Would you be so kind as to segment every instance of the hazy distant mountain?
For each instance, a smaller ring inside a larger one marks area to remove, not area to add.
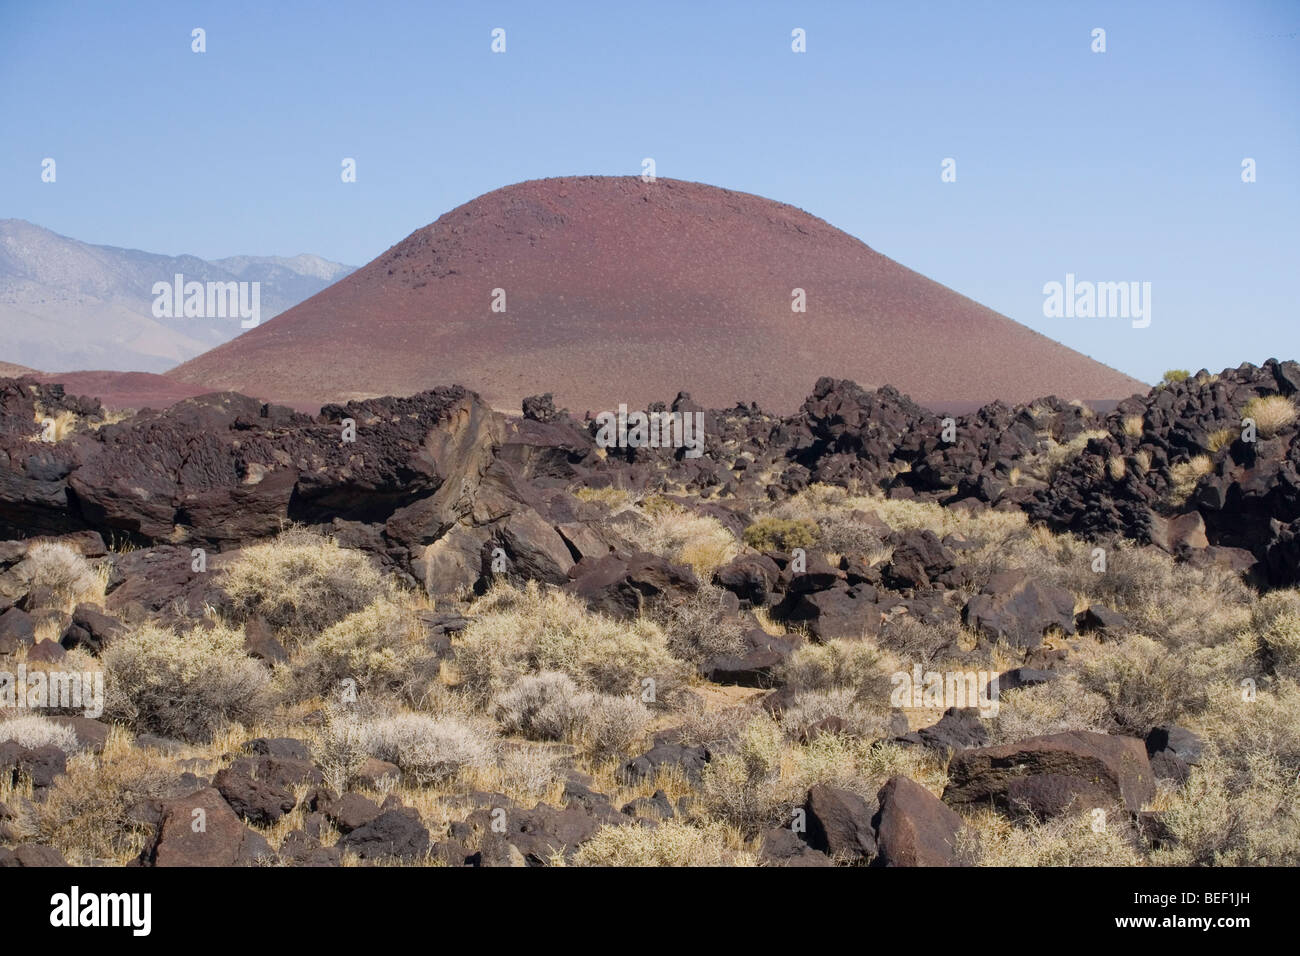
[[[210,262],[193,256],[171,256],[79,242],[20,219],[0,219],[0,360],[45,370],[96,369],[162,372],[242,333],[238,318],[155,318],[153,287],[156,282],[172,282],[178,272],[189,282],[260,282],[261,322],[307,299],[354,269],[313,255],[282,257],[236,256]]]

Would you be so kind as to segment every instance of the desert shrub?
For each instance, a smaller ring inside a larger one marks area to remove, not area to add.
[[[818,544],[829,553],[844,555],[865,556],[869,558],[879,558],[886,552],[886,545],[879,528],[862,523],[849,517],[841,518],[826,516],[818,520]]]
[[[910,747],[841,735],[821,735],[793,752],[793,765],[787,772],[787,777],[793,781],[796,791],[801,795],[817,784],[827,784],[854,791],[871,802],[889,777],[901,775],[909,777],[936,794],[941,793],[947,778],[945,769],[934,752],[922,747]]]
[[[439,717],[418,713],[400,713],[390,716],[377,718],[361,724],[360,731],[364,749],[370,756],[396,764],[403,772],[422,784],[435,784],[449,782],[467,770],[490,766],[496,757],[496,741],[488,728],[453,717]]]
[[[245,653],[243,631],[224,626],[196,627],[183,634],[151,623],[119,635],[105,650],[102,657],[105,676],[105,715],[138,731],[188,740],[203,740],[227,722],[251,723],[269,713],[272,706],[267,669]]]
[[[1176,722],[1185,714],[1194,713],[1206,706],[1208,689],[1203,678],[1188,667],[1186,661],[1174,655],[1155,641],[1142,635],[1134,635],[1120,645],[1108,646],[1093,658],[1083,662],[1079,675],[1081,686],[1106,698],[1112,729],[1143,738],[1152,727],[1163,723]]]
[[[425,643],[422,629],[408,609],[385,597],[331,625],[314,640],[309,640],[294,658],[288,690],[294,699],[330,694],[346,679],[354,680],[358,690],[368,693],[392,693],[412,703],[421,700],[423,689],[438,674],[438,658]]]
[[[325,778],[327,784],[337,793],[344,793],[356,774],[370,756],[363,720],[354,710],[334,702],[327,702],[323,710],[323,723],[311,742],[313,760]]]
[[[1260,652],[1273,672],[1281,676],[1295,680],[1300,679],[1300,590],[1277,590],[1261,598],[1251,609],[1251,630],[1257,639]]]
[[[614,694],[641,693],[643,679],[653,679],[659,697],[681,684],[686,676],[684,665],[670,654],[663,631],[649,619],[621,622],[590,611],[578,598],[560,591],[541,591],[533,581],[522,590],[501,584],[471,607],[472,621],[454,645],[455,666],[464,688],[484,701],[515,683],[522,675],[544,671],[561,671],[571,676],[579,687]]]
[[[999,694],[997,718],[992,722],[992,737],[996,743],[1012,743],[1031,737],[1070,731],[1104,732],[1107,725],[1108,702],[1102,695],[1086,689],[1070,674],[1053,681],[1038,685],[1019,688]]]
[[[940,622],[924,622],[906,613],[895,617],[883,623],[877,641],[879,645],[895,657],[914,664],[919,663],[927,668],[944,656],[957,652],[966,635],[958,621]]]
[[[1161,385],[1169,385],[1184,382],[1190,377],[1190,371],[1183,369],[1172,369],[1165,372],[1161,381]]]
[[[38,715],[27,715],[6,720],[0,720],[0,742],[13,741],[26,748],[34,749],[53,744],[67,754],[78,750],[78,742],[75,732],[70,728]]]
[[[1137,414],[1125,415],[1121,422],[1122,431],[1126,436],[1137,438],[1141,437],[1144,431],[1144,416]]]
[[[667,635],[669,649],[676,657],[699,664],[719,656],[739,653],[743,647],[741,621],[728,610],[728,593],[721,588],[711,584],[701,584],[697,591],[682,601],[659,601],[652,610],[651,615]]]
[[[1227,428],[1221,428],[1215,430],[1208,435],[1206,447],[1213,453],[1216,453],[1222,449],[1229,446],[1235,439],[1238,434],[1237,429]]]
[[[831,640],[821,644],[806,644],[797,649],[779,668],[778,677],[790,691],[826,691],[838,689],[849,689],[857,699],[888,706],[891,686],[890,676],[897,668],[890,657],[866,640]]]
[[[649,523],[645,529],[636,533],[637,544],[644,549],[672,561],[690,566],[699,578],[707,580],[717,568],[735,558],[743,550],[734,535],[715,518],[696,513],[673,503],[660,500],[658,504],[652,502],[642,510]]]
[[[563,785],[557,787],[561,779],[560,771],[561,757],[557,754],[536,746],[511,746],[502,748],[497,757],[496,765],[484,775],[480,775],[479,780],[486,776],[492,788],[513,798],[538,800],[550,796],[557,788],[562,795]]]
[[[340,548],[335,540],[293,528],[269,542],[242,549],[239,558],[222,573],[222,587],[230,596],[234,613],[241,619],[258,615],[274,628],[297,642],[306,640],[350,614],[361,610],[388,592],[380,572],[363,552]]]
[[[84,557],[73,548],[60,542],[39,542],[30,546],[25,557],[15,568],[15,574],[29,590],[48,589],[57,605],[71,607],[82,601],[101,601],[104,593],[105,581]]]
[[[734,839],[724,826],[699,827],[674,821],[664,821],[654,828],[627,826],[605,826],[579,848],[573,859],[574,866],[634,867],[755,866],[757,861],[752,853],[728,846]]]
[[[1289,680],[1273,680],[1260,687],[1252,699],[1237,682],[1216,684],[1210,695],[1210,704],[1197,725],[1214,751],[1229,759],[1238,776],[1233,782],[1238,789],[1244,787],[1249,775],[1244,761],[1247,755],[1260,755],[1279,762],[1283,766],[1300,767],[1300,684]]]
[[[1266,396],[1251,399],[1243,408],[1242,413],[1243,419],[1250,418],[1255,421],[1258,436],[1266,439],[1271,438],[1293,425],[1300,416],[1300,410],[1291,399],[1280,395]]]
[[[598,759],[625,752],[645,734],[651,720],[650,712],[638,697],[630,695],[618,696],[594,693],[581,694],[578,701],[579,714],[573,739],[587,753]]]
[[[1140,548],[1125,542],[1111,542],[1106,548],[1106,571],[1094,572],[1092,550],[1096,545],[1067,534],[1055,535],[1044,533],[1015,542],[998,566],[1020,566],[1038,580],[1073,591],[1083,605],[1101,604],[1122,612],[1135,630],[1148,634],[1168,647],[1214,646],[1234,639],[1246,623],[1251,592],[1237,573],[1216,565],[1195,566],[1175,561],[1171,556],[1152,548]]]
[[[889,732],[889,719],[879,700],[863,701],[856,690],[844,687],[823,690],[810,690],[794,694],[785,704],[780,717],[781,727],[788,737],[797,738],[811,725],[826,718],[834,716],[844,721],[849,731],[863,737],[876,738],[887,736]]]
[[[1175,838],[1152,854],[1152,862],[1162,866],[1253,866],[1266,865],[1295,867],[1300,865],[1300,784],[1296,783],[1294,766],[1287,766],[1273,756],[1256,752],[1246,754],[1236,768],[1223,756],[1211,756],[1192,769],[1188,780],[1161,817]]]
[[[795,548],[810,549],[819,543],[820,530],[816,522],[809,519],[785,519],[768,516],[757,520],[745,529],[744,536],[745,544],[759,552],[776,551],[789,551]]]
[[[782,777],[784,739],[780,729],[772,720],[757,716],[744,727],[733,750],[711,760],[704,769],[699,789],[702,804],[712,816],[738,828],[747,835],[764,828],[787,822],[790,809],[797,804],[801,796],[796,783]]]
[[[1186,502],[1201,478],[1213,471],[1213,461],[1208,455],[1202,454],[1170,466],[1170,479],[1169,498],[1172,503],[1180,505]]]
[[[543,672],[535,675],[525,675],[508,690],[495,697],[491,708],[493,715],[506,733],[543,741],[568,741],[581,745],[587,752],[603,756],[621,751],[643,735],[651,714],[640,700],[630,695],[621,697],[580,690],[568,675],[558,672]]]
[[[992,810],[981,810],[968,819],[971,829],[959,837],[957,849],[959,857],[966,865],[997,867],[1023,867],[1136,866],[1142,863],[1132,826],[1114,814],[1100,830],[1094,830],[1090,814],[1067,814],[1044,822],[1033,819],[1015,822]]]
[[[66,773],[57,777],[45,800],[32,805],[31,836],[37,842],[57,848],[72,865],[87,865],[107,859],[123,865],[138,855],[155,828],[137,810],[147,801],[176,795],[177,771],[174,765],[157,752],[135,747],[127,734],[114,729],[102,754],[79,753],[69,759]]]
[[[537,674],[524,675],[507,690],[497,695],[492,702],[491,712],[505,733],[537,740],[557,741],[566,739],[573,731],[578,718],[577,698],[580,692],[569,675],[555,671],[544,671]]]

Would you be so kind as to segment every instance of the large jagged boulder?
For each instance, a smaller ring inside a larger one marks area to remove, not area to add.
[[[961,817],[923,787],[907,777],[895,776],[887,781],[877,795],[878,809],[873,819],[876,832],[877,854],[872,865],[895,867],[937,867],[957,865],[961,838],[968,829]]]
[[[594,560],[585,558],[569,570],[570,581],[564,588],[582,599],[593,609],[619,619],[628,619],[638,616],[651,602],[661,598],[670,602],[679,601],[699,588],[698,580],[690,568],[674,564],[663,558],[647,552],[638,552],[628,555],[610,554]]]
[[[139,861],[144,866],[171,867],[216,867],[249,866],[274,857],[274,853],[261,835],[245,826],[216,789],[206,788],[186,796],[165,802],[161,809],[160,820],[154,835],[142,852]]]
[[[1029,650],[1038,647],[1046,635],[1055,630],[1068,634],[1075,634],[1074,597],[1068,590],[1038,583],[1023,571],[1008,571],[993,575],[982,591],[967,602],[963,614],[966,625],[991,641],[1003,640],[1015,647]]]
[[[1135,813],[1155,796],[1154,778],[1144,742],[1140,739],[1077,731],[1028,738],[1015,743],[958,752],[949,766],[949,782],[942,797],[945,803],[957,808],[989,805],[1012,815],[1030,814],[1041,819],[1094,808],[1120,807]]]

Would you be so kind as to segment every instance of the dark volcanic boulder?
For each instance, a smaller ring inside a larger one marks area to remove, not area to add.
[[[115,637],[124,630],[124,624],[104,613],[102,609],[96,605],[87,603],[79,603],[74,610],[71,621],[61,636],[61,643],[64,648],[70,650],[80,647],[97,654]]]
[[[895,588],[926,588],[941,575],[952,570],[955,562],[955,557],[940,541],[933,531],[925,529],[904,532],[897,536],[892,555],[884,573],[886,583]]]
[[[879,808],[872,821],[876,830],[877,856],[872,865],[905,867],[957,865],[958,838],[967,829],[961,817],[923,787],[905,776],[894,776],[882,787],[877,796]]]
[[[867,859],[875,855],[877,846],[871,821],[876,809],[859,795],[849,790],[825,784],[818,784],[810,790],[804,805],[806,828],[804,838],[809,846],[833,857]]]
[[[1043,819],[1074,811],[1121,806],[1135,813],[1155,795],[1154,778],[1142,740],[1078,731],[1028,738],[1012,744],[958,752],[949,767],[949,782],[943,794],[944,802],[955,807],[974,807],[985,803],[1012,814],[1028,813]]]
[[[594,560],[584,559],[573,566],[569,573],[571,579],[565,588],[584,600],[592,609],[617,618],[628,619],[639,615],[650,601],[663,597],[670,601],[680,600],[698,588],[698,581],[691,569],[646,552],[639,552],[625,556],[611,554]]]
[[[767,829],[763,834],[760,858],[766,865],[792,867],[828,867],[834,865],[832,860],[825,854],[812,848],[787,827]]]
[[[208,788],[163,804],[156,832],[141,854],[140,861],[145,866],[172,867],[222,867],[254,865],[260,860],[271,859],[274,855],[264,838],[244,825],[232,809],[215,789]]]
[[[368,822],[346,834],[339,840],[337,847],[344,853],[354,853],[362,860],[378,860],[391,859],[409,861],[421,859],[429,853],[431,846],[430,836],[415,809],[402,807],[386,810]]]
[[[713,582],[738,596],[742,600],[746,600],[756,607],[768,604],[780,575],[780,568],[769,556],[758,554],[742,554],[718,569],[714,575]]]
[[[1067,634],[1075,634],[1074,596],[1067,590],[1037,583],[1022,571],[1008,571],[994,575],[982,591],[967,602],[963,614],[965,624],[991,640],[1003,639],[1013,646],[1032,650],[1039,645],[1046,634],[1055,629]]]
[[[962,708],[952,707],[945,711],[939,721],[929,727],[894,738],[895,743],[924,746],[948,756],[965,749],[984,746],[990,739],[976,707]]]

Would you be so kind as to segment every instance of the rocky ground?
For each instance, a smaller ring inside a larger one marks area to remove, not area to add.
[[[1300,534],[1300,364],[1273,361],[1161,386],[1105,415],[1053,398],[944,420],[894,391],[823,378],[795,416],[773,417],[752,406],[706,411],[681,393],[670,409],[704,414],[705,452],[597,447],[595,428],[537,396],[509,419],[460,387],[327,407],[313,417],[227,392],[124,418],[33,379],[0,379],[0,622],[0,675],[103,676],[104,708],[0,708],[0,865],[831,865],[1300,864]]]

